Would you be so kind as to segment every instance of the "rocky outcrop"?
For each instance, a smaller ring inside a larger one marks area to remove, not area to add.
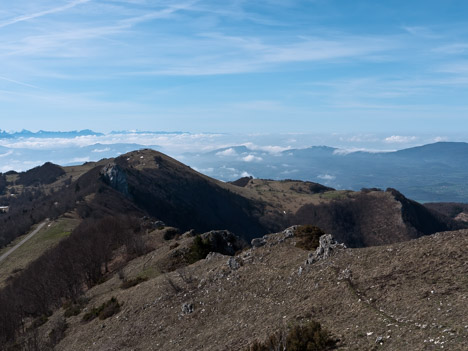
[[[101,171],[101,175],[103,180],[109,185],[116,190],[123,194],[127,197],[129,197],[129,191],[128,186],[127,177],[125,173],[121,167],[115,164],[111,163],[104,167]]]
[[[266,243],[267,242],[265,237],[261,237],[263,238],[255,238],[251,240],[251,246],[257,248],[265,245]]]
[[[468,223],[468,213],[464,212],[463,212],[459,214],[455,217],[455,220],[459,221],[466,222]]]
[[[318,246],[314,253],[310,253],[308,258],[305,263],[308,264],[312,264],[320,260],[326,259],[332,255],[336,251],[347,247],[343,244],[337,243],[331,234],[325,234],[320,237],[319,242],[319,248]]]
[[[295,229],[296,231],[297,226],[291,226],[283,231],[278,233],[264,235],[263,237],[259,238],[252,239],[251,243],[252,247],[253,247],[257,248],[265,245],[272,246],[282,243],[287,239],[290,238],[294,237]]]

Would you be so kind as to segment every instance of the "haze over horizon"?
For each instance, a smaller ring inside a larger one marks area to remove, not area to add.
[[[466,16],[468,5],[465,1],[397,1],[379,2],[364,0],[350,2],[334,0],[300,1],[267,0],[252,2],[241,1],[173,0],[155,1],[137,0],[49,0],[38,2],[21,0],[4,4],[0,12],[0,101],[1,107],[0,130],[78,130],[87,128],[108,133],[113,130],[180,130],[195,133],[267,134],[300,133],[319,135],[382,135],[400,146],[414,137],[435,140],[459,140],[468,130],[466,98],[468,91],[468,29]]]

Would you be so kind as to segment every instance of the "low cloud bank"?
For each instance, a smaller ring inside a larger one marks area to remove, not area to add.
[[[422,136],[383,135],[321,134],[294,133],[253,135],[210,133],[158,132],[121,131],[105,134],[88,131],[84,136],[82,132],[68,132],[64,133],[54,132],[24,134],[0,132],[0,173],[10,170],[23,171],[48,161],[63,165],[70,165],[112,157],[140,148],[151,148],[162,152],[192,166],[197,166],[197,156],[212,152],[213,157],[219,160],[219,167],[225,164],[228,169],[230,162],[243,162],[247,164],[264,164],[268,167],[266,160],[272,157],[284,156],[286,152],[296,149],[304,149],[316,145],[323,145],[335,147],[335,155],[345,155],[356,151],[375,152],[394,150],[440,141],[451,140],[461,138],[434,135]],[[248,171],[237,169],[232,174],[241,175]],[[199,167],[206,170],[211,167]]]

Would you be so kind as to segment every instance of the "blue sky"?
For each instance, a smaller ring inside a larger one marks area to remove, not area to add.
[[[17,0],[4,3],[0,9],[0,130],[67,130],[88,128],[103,132],[128,129],[151,130],[181,130],[193,132],[264,133],[387,133],[389,137],[408,137],[424,134],[443,137],[468,132],[468,2],[460,0],[419,1],[333,0],[180,1],[106,0],[29,1]]]

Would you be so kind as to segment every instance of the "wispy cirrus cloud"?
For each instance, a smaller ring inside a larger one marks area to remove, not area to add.
[[[6,21],[0,22],[0,28],[6,27],[17,23],[27,21],[48,15],[56,13],[65,11],[73,8],[79,5],[87,3],[92,0],[74,0],[62,6],[52,8],[45,10],[40,11],[15,17]]]
[[[282,65],[304,62],[325,62],[329,63],[335,60],[359,60],[372,54],[386,52],[398,46],[397,42],[391,38],[368,36],[351,36],[347,35],[324,37],[303,37],[287,38],[274,42],[265,38],[253,36],[231,36],[218,33],[202,33],[197,36],[189,38],[174,37],[157,45],[158,51],[166,54],[170,59],[163,56],[153,62],[147,62],[146,69],[126,73],[132,75],[193,76],[233,74],[270,71]],[[186,51],[189,56],[192,51],[191,60],[176,60],[172,58],[176,52],[180,52],[180,47],[174,48],[171,43],[178,42]]]
[[[434,31],[429,27],[421,26],[403,26],[402,28],[407,32],[412,35],[418,37],[424,38],[433,39],[441,38],[441,34]]]
[[[37,88],[37,86],[23,82],[22,82],[12,79],[6,77],[0,76],[0,80],[2,80],[19,85],[33,88]]]
[[[43,120],[49,119],[64,128],[79,119],[84,129],[88,123],[99,123],[98,128],[108,128],[110,121],[115,121],[119,129],[146,128],[161,124],[166,128],[176,130],[183,128],[200,131],[244,130],[245,126],[256,132],[266,130],[346,131],[359,127],[362,132],[381,130],[399,135],[410,125],[416,131],[421,119],[430,116],[443,127],[449,124],[439,121],[448,114],[456,124],[466,123],[466,95],[468,87],[468,75],[465,62],[467,49],[465,28],[434,16],[439,20],[417,20],[411,16],[386,17],[395,10],[388,3],[379,6],[393,11],[374,11],[372,24],[368,20],[368,14],[356,8],[355,16],[346,21],[336,21],[348,15],[346,6],[334,6],[334,1],[243,1],[219,2],[208,0],[45,0],[38,2],[15,0],[4,4],[0,10],[0,97],[9,128],[20,118],[41,129],[36,113]],[[427,4],[437,16],[437,5]],[[456,10],[455,17],[464,11]],[[70,116],[65,123],[63,116]]]
[[[462,54],[468,52],[468,43],[464,42],[455,42],[457,43],[452,43],[447,45],[443,45],[435,48],[433,50],[434,52],[439,53],[451,55],[455,55]]]
[[[467,75],[468,73],[468,60],[459,60],[461,61],[452,62],[441,65],[438,70],[441,72],[460,75]]]

